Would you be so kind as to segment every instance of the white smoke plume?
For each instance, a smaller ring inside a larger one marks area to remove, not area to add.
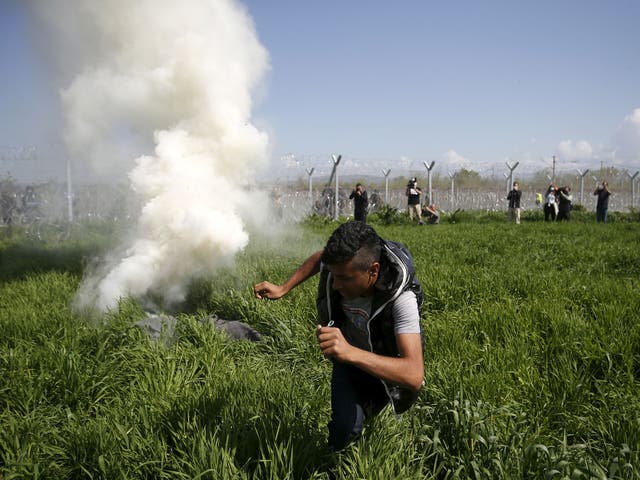
[[[191,279],[209,275],[221,266],[229,265],[248,242],[246,223],[256,205],[264,204],[250,188],[253,178],[267,163],[267,136],[250,123],[252,97],[268,67],[268,54],[258,41],[253,25],[244,8],[233,0],[191,0],[184,2],[169,0],[111,0],[83,2],[72,0],[43,0],[38,6],[61,35],[64,56],[71,56],[68,63],[78,70],[61,93],[66,119],[65,140],[75,157],[90,160],[96,171],[114,176],[128,170],[128,179],[143,205],[134,238],[100,268],[100,275],[85,279],[79,291],[78,305],[106,310],[117,307],[120,297],[160,296],[169,304],[183,299]]]

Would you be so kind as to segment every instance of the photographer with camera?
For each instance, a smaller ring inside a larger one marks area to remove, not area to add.
[[[522,193],[519,189],[519,183],[514,181],[512,190],[508,193],[507,198],[509,202],[508,209],[508,217],[509,221],[515,221],[516,224],[520,225],[520,202]]]
[[[414,176],[408,183],[406,189],[406,195],[408,199],[408,210],[410,219],[413,224],[414,214],[417,218],[419,226],[424,224],[421,218],[421,203],[420,198],[422,191],[417,185],[417,180]]]
[[[422,217],[427,219],[427,224],[432,225],[439,224],[440,216],[435,203],[430,204],[432,205],[426,205],[428,204],[423,205],[422,212]]]
[[[611,194],[607,181],[603,181],[601,187],[597,187],[593,195],[597,196],[596,216],[597,222],[607,223],[608,207],[609,197]]]
[[[548,186],[545,196],[545,201],[543,209],[544,211],[544,221],[555,221],[557,214],[557,207],[558,209],[556,194],[556,186],[552,184]]]
[[[557,197],[558,201],[558,213],[556,219],[558,221],[563,221],[561,220],[570,221],[570,212],[572,208],[572,200],[571,189],[569,186],[565,186],[558,189],[558,193]]]
[[[352,199],[354,203],[354,220],[359,221],[366,223],[366,220],[368,208],[368,196],[366,191],[361,183],[357,183],[355,189],[350,193],[349,199]]]

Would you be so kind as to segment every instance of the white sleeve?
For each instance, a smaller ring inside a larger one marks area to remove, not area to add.
[[[420,333],[420,320],[416,298],[414,292],[410,291],[405,291],[396,299],[392,308],[392,313],[395,325],[394,330],[395,335],[411,333]]]

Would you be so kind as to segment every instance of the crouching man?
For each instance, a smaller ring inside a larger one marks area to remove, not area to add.
[[[402,244],[381,239],[372,227],[361,222],[355,221],[343,224],[334,231],[323,250],[313,253],[281,286],[265,281],[254,286],[254,295],[258,298],[275,300],[285,295],[293,288],[317,273],[321,273],[317,298],[318,321],[316,336],[323,355],[332,361],[331,400],[332,415],[329,425],[329,447],[334,451],[340,450],[360,436],[365,420],[376,415],[389,403],[396,414],[406,411],[416,400],[423,384],[424,370],[420,313],[423,297],[420,284],[415,275],[415,267],[411,255]]]

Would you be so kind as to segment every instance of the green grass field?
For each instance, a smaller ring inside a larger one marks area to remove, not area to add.
[[[425,227],[373,225],[383,237],[401,241],[413,252],[426,297],[422,317],[425,340],[426,385],[416,406],[398,419],[387,410],[369,425],[362,439],[336,459],[324,453],[329,407],[329,363],[320,356],[314,337],[316,278],[276,302],[256,301],[250,287],[259,280],[283,281],[306,255],[322,245],[336,224],[308,224],[279,245],[297,245],[278,250],[255,242],[239,257],[236,265],[210,281],[194,284],[187,302],[177,311],[179,337],[172,343],[154,342],[132,324],[144,316],[141,305],[130,299],[122,302],[119,310],[97,320],[73,312],[69,307],[88,260],[110,246],[109,228],[93,224],[54,242],[27,240],[18,233],[0,241],[0,479],[135,478],[283,479],[325,479],[329,472],[342,479],[539,479],[640,478],[640,224],[616,222],[605,225],[585,221],[559,225],[525,220],[519,227],[499,219]],[[211,313],[249,323],[266,337],[262,343],[236,342],[198,321]]]

